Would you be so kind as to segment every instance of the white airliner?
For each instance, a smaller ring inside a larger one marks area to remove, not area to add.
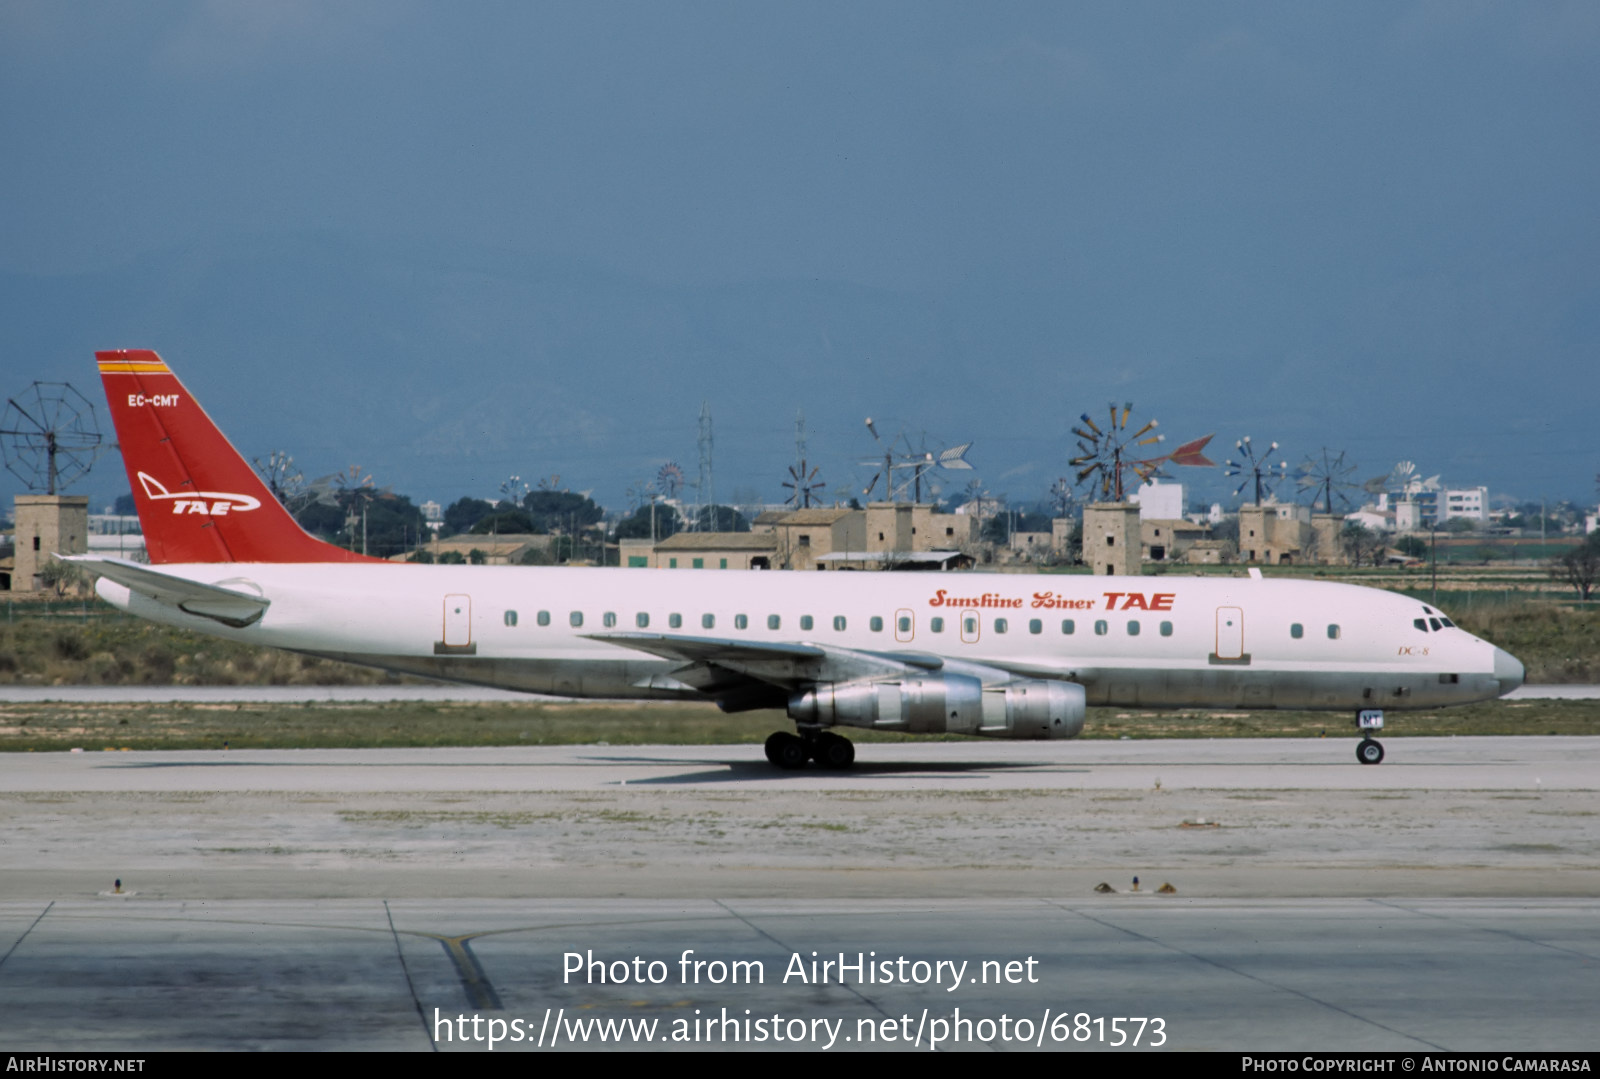
[[[96,354],[153,565],[92,556],[75,558],[100,577],[96,590],[111,604],[152,620],[236,640],[452,681],[573,697],[710,701],[729,712],[784,707],[799,733],[777,732],[766,743],[767,757],[780,767],[848,767],[855,751],[838,727],[1028,739],[1070,738],[1082,731],[1087,705],[1237,709],[1322,709],[1354,713],[1362,733],[1357,760],[1378,764],[1383,709],[1418,709],[1493,699],[1521,685],[1524,668],[1512,655],[1456,627],[1441,612],[1410,598],[1350,585],[1260,577],[1210,578],[491,567],[399,564],[359,556],[303,533],[155,352],[128,350]]]

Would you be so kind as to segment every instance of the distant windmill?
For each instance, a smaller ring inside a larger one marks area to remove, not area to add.
[[[345,524],[351,538],[351,549],[354,550],[355,526],[359,522],[361,526],[361,554],[368,554],[367,531],[368,508],[374,501],[391,499],[395,497],[390,487],[379,487],[373,477],[358,465],[352,465],[344,471],[321,477],[310,484],[309,490],[314,492],[314,500],[320,503],[337,506],[345,510]]]
[[[810,508],[814,495],[827,485],[815,479],[821,470],[817,467],[808,467],[807,450],[803,412],[797,409],[796,426],[796,447],[798,464],[789,466],[790,480],[781,484],[791,492],[784,503],[799,508]]]
[[[1229,477],[1240,476],[1246,477],[1233,492],[1235,497],[1254,482],[1254,503],[1260,505],[1264,494],[1270,494],[1272,486],[1286,477],[1288,473],[1286,461],[1271,462],[1264,456],[1278,450],[1279,444],[1273,441],[1262,456],[1258,458],[1250,436],[1246,436],[1235,444],[1241,460],[1237,461],[1230,459],[1225,461],[1226,470],[1225,475]]]
[[[1058,519],[1066,519],[1071,517],[1076,499],[1072,483],[1067,477],[1060,477],[1052,486],[1050,492],[1051,502],[1054,512],[1054,517]]]
[[[972,445],[971,441],[936,452],[927,450],[925,441],[921,449],[913,449],[909,439],[903,431],[887,442],[882,439],[872,418],[868,417],[865,423],[883,455],[879,469],[863,492],[863,497],[869,497],[880,479],[884,480],[885,501],[897,501],[910,490],[914,502],[921,502],[924,476],[937,469],[950,470],[972,470],[973,466],[964,457]],[[880,463],[874,459],[862,463],[868,465]]]
[[[681,467],[676,462],[670,461],[661,467],[657,474],[655,485],[666,501],[671,501],[677,497],[684,484],[684,473]]]
[[[500,485],[501,503],[516,506],[522,506],[531,489],[528,484],[518,475],[512,475]]]
[[[1358,466],[1354,463],[1346,463],[1345,452],[1340,450],[1337,454],[1324,447],[1317,456],[1308,455],[1306,459],[1295,471],[1295,483],[1300,492],[1312,492],[1313,507],[1320,498],[1325,513],[1332,514],[1336,498],[1344,508],[1351,503],[1347,493],[1362,489],[1362,485],[1351,480]]]
[[[28,390],[9,400],[0,427],[0,437],[6,468],[24,482],[29,490],[54,495],[90,471],[102,445],[93,405],[69,384],[34,381]]]
[[[1128,485],[1125,478],[1130,471],[1142,482],[1152,481],[1166,464],[1212,468],[1215,464],[1203,455],[1204,448],[1213,436],[1209,435],[1181,445],[1170,454],[1144,458],[1137,456],[1142,447],[1154,446],[1164,441],[1164,435],[1150,434],[1159,424],[1153,419],[1130,433],[1131,401],[1119,408],[1114,402],[1109,407],[1109,420],[1103,429],[1086,412],[1079,417],[1083,426],[1071,428],[1078,441],[1079,455],[1068,462],[1079,469],[1073,482],[1087,485],[1091,496],[1116,502],[1125,502]]]
[[[252,463],[257,473],[276,499],[293,515],[299,512],[317,498],[317,493],[306,480],[303,473],[295,464],[293,457],[283,450],[272,450],[265,461],[258,457],[253,459]]]

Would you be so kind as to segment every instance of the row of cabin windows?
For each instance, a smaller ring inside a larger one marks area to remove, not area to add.
[[[1413,620],[1417,629],[1428,632],[1430,622],[1434,631],[1454,624],[1447,619],[1431,618]],[[911,616],[899,616],[896,622],[898,634],[909,634],[912,630]],[[977,618],[966,618],[961,631],[970,637],[979,632]],[[929,630],[936,634],[945,632],[945,618],[934,617],[929,620]],[[1062,635],[1073,635],[1076,631],[1075,619],[1063,619],[1059,625]],[[1039,618],[1028,621],[1028,632],[1033,635],[1043,634],[1045,624]],[[569,614],[569,624],[576,629],[585,625],[583,612],[574,611]],[[1139,620],[1130,620],[1124,625],[1128,636],[1138,636],[1142,632]],[[994,633],[1003,634],[1009,632],[1009,620],[997,617],[993,624]],[[1104,636],[1110,632],[1108,620],[1096,620],[1093,625],[1094,634]],[[604,628],[615,628],[619,619],[613,611],[601,615]],[[668,614],[668,628],[679,629],[683,627],[683,615],[676,613]],[[773,614],[766,617],[766,628],[774,632],[781,628],[781,617]],[[883,632],[884,618],[872,615],[868,623],[871,632]],[[812,616],[804,615],[799,618],[800,631],[811,632],[815,624]],[[734,629],[743,630],[749,629],[749,617],[738,613],[734,618]],[[1329,640],[1341,639],[1341,627],[1337,624],[1327,624],[1326,633]],[[716,616],[708,613],[701,616],[700,624],[703,629],[715,629]],[[635,617],[636,628],[650,628],[649,613],[640,612]],[[504,615],[505,626],[514,627],[519,623],[516,610],[507,610]],[[1304,624],[1292,623],[1289,635],[1296,640],[1304,638]],[[551,625],[550,611],[540,610],[536,617],[537,624],[543,627]],[[833,630],[842,632],[848,627],[845,615],[832,618]],[[1162,621],[1159,625],[1160,636],[1171,637],[1174,630],[1172,621]]]
[[[1341,631],[1339,624],[1327,624],[1326,633],[1328,639],[1335,640],[1340,639]],[[1302,639],[1304,635],[1304,626],[1300,623],[1293,623],[1290,627],[1290,636],[1294,639]]]
[[[903,615],[896,619],[897,632],[908,635],[912,630],[912,617]],[[979,633],[978,618],[965,618],[961,632],[969,636]],[[799,617],[799,627],[802,632],[809,632],[815,629],[815,620],[810,614]],[[945,618],[934,617],[929,620],[929,631],[942,634],[945,630]],[[569,625],[576,629],[584,626],[584,614],[580,611],[569,612]],[[635,616],[635,627],[642,629],[650,628],[650,614],[639,611]],[[997,617],[992,624],[995,634],[1006,634],[1009,630],[1009,620]],[[1039,618],[1028,621],[1028,632],[1033,635],[1043,634],[1045,624]],[[871,616],[867,622],[871,632],[882,632],[885,620],[879,616]],[[601,622],[605,628],[614,628],[619,621],[615,612],[604,612]],[[536,624],[545,628],[551,624],[551,612],[541,609],[536,616]],[[1096,620],[1093,627],[1095,635],[1105,636],[1110,632],[1107,620]],[[1130,619],[1125,625],[1128,636],[1138,636],[1141,632],[1141,622]],[[766,629],[773,631],[781,629],[781,617],[773,614],[766,617]],[[504,614],[504,624],[510,628],[518,625],[518,612],[508,609]],[[682,629],[683,615],[671,612],[668,616],[668,628]],[[701,616],[700,624],[703,629],[715,629],[716,615],[708,613]],[[749,629],[749,617],[738,613],[733,620],[735,629],[744,630]],[[1061,633],[1072,636],[1076,630],[1075,620],[1067,619],[1061,621]],[[846,616],[835,616],[832,620],[833,630],[842,632],[848,628]],[[1159,624],[1160,636],[1173,636],[1173,622],[1164,621]],[[1329,637],[1337,637],[1337,626],[1329,626]],[[1293,631],[1293,636],[1300,637],[1300,628],[1297,624]]]

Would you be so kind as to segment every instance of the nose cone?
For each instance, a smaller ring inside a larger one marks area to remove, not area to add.
[[[1523,684],[1525,669],[1523,664],[1508,652],[1497,647],[1494,651],[1494,676],[1499,684],[1502,697]]]

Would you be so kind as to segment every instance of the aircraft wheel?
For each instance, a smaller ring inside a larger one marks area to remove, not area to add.
[[[853,743],[848,739],[839,735],[826,732],[819,735],[815,741],[812,751],[813,758],[826,769],[845,769],[853,764],[855,753]]]
[[[1384,749],[1378,741],[1371,739],[1363,739],[1356,748],[1356,758],[1363,765],[1376,765],[1384,759]]]
[[[795,769],[803,766],[808,758],[807,745],[795,735],[780,731],[773,734],[767,739],[764,748],[768,760],[777,767],[785,769]]]

